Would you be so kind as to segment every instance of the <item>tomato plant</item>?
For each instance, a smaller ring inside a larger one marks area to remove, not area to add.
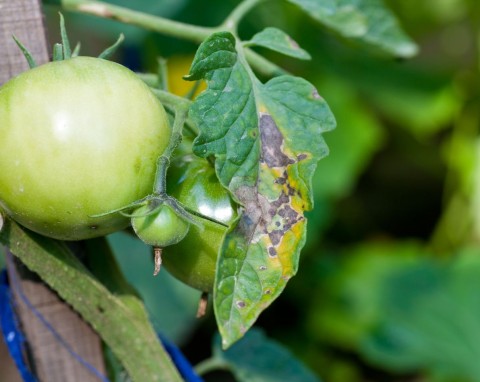
[[[184,240],[173,246],[166,248],[163,253],[163,263],[170,273],[187,284],[202,291],[212,292],[215,276],[217,258],[228,226],[233,222],[237,215],[236,208],[227,191],[217,180],[214,169],[208,161],[187,155],[178,159],[172,163],[169,172],[167,189],[171,195],[177,198],[189,210],[198,212],[204,216],[195,218],[201,222],[201,226],[192,225]]]
[[[313,210],[313,177],[318,162],[329,153],[323,135],[337,125],[333,114],[314,84],[281,68],[285,63],[291,71],[302,67],[279,58],[310,60],[325,52],[312,52],[319,43],[329,50],[323,39],[311,39],[312,56],[283,30],[269,26],[239,27],[247,14],[266,0],[242,0],[218,26],[196,26],[93,0],[43,0],[69,10],[129,23],[172,37],[184,39],[199,45],[189,69],[182,70],[182,78],[193,83],[181,98],[169,92],[167,64],[161,58],[158,73],[136,73],[101,59],[79,57],[77,49],[71,50],[62,18],[61,27],[62,44],[56,44],[52,53],[55,61],[19,76],[0,89],[0,209],[9,215],[0,231],[0,241],[50,285],[97,330],[133,380],[181,380],[159,343],[143,310],[117,268],[107,247],[90,243],[87,256],[97,255],[98,262],[89,264],[91,273],[66,249],[58,246],[48,238],[28,233],[13,220],[45,236],[74,241],[102,235],[128,227],[129,219],[138,237],[154,247],[155,274],[160,267],[162,251],[166,268],[177,278],[202,291],[202,303],[210,293],[223,350],[229,348],[246,334],[262,312],[278,298],[291,278],[296,275],[307,233],[307,212]],[[303,13],[346,38],[375,47],[400,59],[415,55],[416,45],[404,34],[396,20],[381,1],[347,0],[326,5],[322,0],[284,0],[297,9],[298,26],[311,27],[300,17]],[[263,379],[263,371],[245,370],[244,351],[233,352],[234,357],[209,361],[197,370],[208,370],[214,365],[234,369],[238,357],[238,378]],[[298,373],[311,380],[309,373],[288,364],[270,380],[299,380]],[[268,345],[264,351],[255,351],[261,358],[255,366],[279,364]],[[172,161],[174,150],[186,135],[194,140],[182,155]],[[290,25],[290,8],[285,8],[285,15],[274,22],[279,27]],[[312,66],[311,79],[319,85],[316,66]],[[72,279],[70,269],[63,264],[73,265],[79,276]],[[294,376],[283,375],[286,369],[296,369]],[[276,12],[264,12],[263,22]],[[323,175],[321,186],[329,183],[328,176]],[[274,2],[275,10],[283,8],[282,2]],[[213,352],[217,359],[222,352],[219,348]],[[266,56],[264,49],[276,52]]]
[[[26,72],[13,79],[0,89],[0,206],[17,221],[29,229],[50,237],[67,240],[78,240],[107,234],[126,227],[130,220],[118,213],[100,217],[91,217],[119,208],[147,195],[151,190],[156,171],[156,161],[168,145],[170,137],[170,129],[164,108],[144,83],[132,72],[121,65],[98,58],[76,57],[67,60],[49,63]]]

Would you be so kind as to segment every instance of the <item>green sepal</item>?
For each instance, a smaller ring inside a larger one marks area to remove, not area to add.
[[[124,40],[124,34],[122,33],[114,44],[103,51],[103,52],[97,57],[103,59],[107,59],[111,57],[122,43]]]
[[[65,25],[65,21],[62,13],[59,13],[60,17],[60,29],[63,48],[63,58],[66,59],[70,59],[72,55],[70,44],[67,33]]]
[[[81,43],[79,42],[78,42],[75,47],[72,53],[71,57],[73,58],[78,56],[80,52],[81,47]]]
[[[33,57],[28,49],[17,39],[15,35],[12,35],[13,38],[18,47],[20,48],[23,54],[27,61],[30,68],[31,69],[35,68],[37,65]]]

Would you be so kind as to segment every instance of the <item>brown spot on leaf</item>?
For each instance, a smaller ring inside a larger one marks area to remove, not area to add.
[[[273,245],[276,246],[279,244],[283,236],[285,231],[283,230],[275,230],[268,233],[268,234]]]
[[[270,247],[268,248],[269,256],[271,257],[275,257],[277,256],[277,252],[275,248],[274,247]]]
[[[287,221],[297,221],[299,217],[299,214],[292,208],[288,205],[287,204],[284,208],[285,213],[285,217]]]
[[[260,122],[259,126],[261,137],[261,144],[262,148],[261,157],[261,161],[267,164],[268,168],[279,167],[285,167],[291,164],[295,163],[295,161],[287,156],[282,150],[283,143],[284,139],[280,131],[277,127],[272,117],[268,114],[262,114],[260,117]]]
[[[243,301],[237,301],[236,304],[238,308],[244,308],[246,305],[247,304]]]

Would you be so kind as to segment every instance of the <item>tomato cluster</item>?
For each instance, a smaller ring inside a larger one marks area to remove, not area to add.
[[[11,80],[0,89],[0,205],[12,218],[31,230],[50,237],[65,240],[78,240],[107,234],[128,226],[130,219],[120,214],[93,217],[129,204],[151,193],[156,171],[156,161],[168,145],[171,132],[164,108],[148,88],[133,72],[118,64],[97,58],[78,57],[62,61],[49,63],[26,72]]]
[[[133,229],[144,242],[158,248],[166,248],[163,256],[165,267],[176,277],[195,288],[208,292],[213,288],[217,256],[227,228],[236,217],[235,207],[226,189],[219,183],[214,170],[208,161],[184,153],[175,159],[169,169],[167,183],[168,193],[180,202],[163,203],[162,195],[154,195],[153,199],[144,198],[151,193],[157,170],[157,160],[164,152],[170,140],[171,132],[165,110],[149,89],[134,73],[120,65],[99,58],[78,57],[50,63],[21,74],[0,88],[0,208],[22,225],[42,235],[63,240],[81,240],[110,233],[129,226],[128,214],[111,213],[140,200],[148,200],[133,211],[131,221]],[[185,219],[186,208],[195,224]]]

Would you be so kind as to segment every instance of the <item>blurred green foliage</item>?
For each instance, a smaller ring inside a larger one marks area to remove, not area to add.
[[[151,249],[133,236],[125,233],[116,233],[107,238],[120,267],[130,284],[135,287],[144,301],[151,320],[155,329],[177,343],[183,343],[194,329],[196,320],[195,315],[200,296],[199,292],[185,285],[171,276],[166,271],[160,272],[157,278],[153,276],[154,265]]]
[[[267,25],[282,28],[313,56],[310,62],[299,62],[262,50],[269,58],[314,83],[330,105],[338,121],[338,128],[325,136],[331,155],[320,162],[314,179],[315,209],[309,214],[308,241],[302,255],[300,270],[280,299],[267,310],[258,322],[268,334],[286,345],[327,382],[394,381],[479,381],[480,375],[477,360],[480,355],[480,307],[478,297],[480,274],[480,194],[478,128],[480,124],[480,2],[476,0],[445,0],[401,1],[390,0],[385,3],[397,14],[406,32],[420,45],[419,55],[408,61],[393,60],[381,52],[344,38],[306,17],[294,6],[285,2],[268,2],[250,15],[241,26],[240,35],[247,39]],[[119,233],[110,239],[124,272],[143,296],[157,328],[183,344],[187,355],[194,363],[209,356],[208,344],[214,333],[214,323],[211,315],[196,325],[193,318],[198,294],[178,284],[162,270],[159,280],[151,280],[152,263],[147,248],[125,235]],[[155,70],[158,55],[177,60],[193,54],[196,46],[89,16],[67,14],[67,21],[73,20],[71,34],[74,40],[86,41],[84,54],[95,54],[121,30],[126,33],[127,43],[118,58],[136,70]],[[238,1],[213,0],[206,2],[183,0],[156,2],[118,2],[148,12],[203,25],[217,25]],[[48,8],[48,19],[56,26],[56,14]],[[170,80],[177,85],[182,83],[181,73]]]

